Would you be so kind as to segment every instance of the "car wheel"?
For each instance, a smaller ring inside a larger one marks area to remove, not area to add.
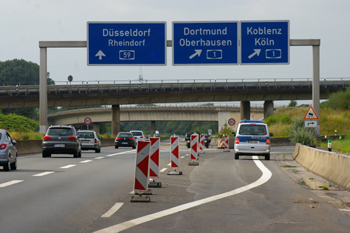
[[[235,160],[238,160],[239,159],[239,155],[235,153]]]
[[[266,155],[265,156],[265,160],[270,160],[270,154]]]
[[[75,151],[73,154],[74,158],[78,158],[79,154],[78,156],[78,151]]]
[[[133,146],[132,149],[136,149],[136,146]]]
[[[10,164],[11,170],[17,170],[17,157],[14,162]]]
[[[118,146],[115,146],[115,149],[118,149]]]
[[[11,169],[10,162],[7,162],[7,164],[3,166],[3,169],[6,171],[10,171]]]
[[[43,158],[48,157],[48,153],[46,152],[42,152],[42,156]]]

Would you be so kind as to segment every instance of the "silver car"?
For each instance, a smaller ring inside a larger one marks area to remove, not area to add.
[[[16,142],[16,141],[12,139],[6,130],[2,129],[0,129],[0,166],[3,166],[4,171],[16,170],[17,168],[17,151],[15,146]]]
[[[79,130],[78,133],[78,138],[80,139],[81,143],[81,149],[84,150],[95,150],[96,153],[100,153],[101,151],[101,141],[96,132],[92,130]]]

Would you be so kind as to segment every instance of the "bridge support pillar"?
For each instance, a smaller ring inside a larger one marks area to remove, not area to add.
[[[93,130],[97,133],[99,133],[99,123],[93,123]]]
[[[264,104],[264,118],[265,120],[268,116],[273,115],[274,110],[274,106],[273,101],[265,101]]]
[[[120,105],[112,105],[112,121],[111,123],[112,135],[117,135],[120,131]]]
[[[241,101],[240,105],[240,109],[241,119],[244,120],[242,119],[250,120],[250,101]]]
[[[155,135],[156,127],[156,121],[151,121],[151,136],[153,137]]]

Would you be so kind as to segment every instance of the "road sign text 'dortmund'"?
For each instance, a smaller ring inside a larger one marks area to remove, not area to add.
[[[238,22],[173,22],[173,65],[227,65],[238,64]]]
[[[166,65],[166,22],[87,22],[87,39],[88,65]]]

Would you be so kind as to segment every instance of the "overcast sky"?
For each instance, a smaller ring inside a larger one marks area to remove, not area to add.
[[[87,41],[87,21],[167,21],[167,39],[172,40],[172,21],[216,21],[249,20],[290,20],[290,39],[321,39],[320,56],[320,78],[341,77],[350,77],[350,47],[348,43],[350,36],[350,0],[195,0],[89,0],[0,0],[0,61],[16,59],[22,59],[39,64],[39,41]],[[290,47],[290,65],[218,66],[172,66],[172,48],[167,48],[167,66],[142,66],[143,79],[152,80],[203,79],[236,79],[281,78],[298,78],[303,79],[312,78],[312,47]],[[87,53],[86,48],[71,48],[67,49],[48,49],[48,71],[54,81],[66,81],[68,75],[72,75],[75,81],[92,80],[121,80],[138,79],[140,71],[140,66],[87,66]]]

